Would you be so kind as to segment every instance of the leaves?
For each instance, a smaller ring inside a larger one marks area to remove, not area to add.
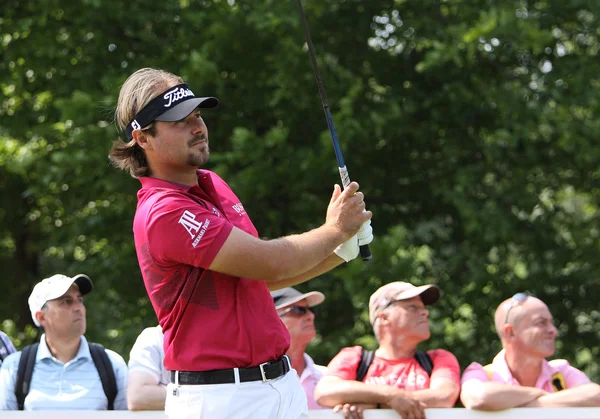
[[[452,349],[464,367],[473,360],[488,362],[499,348],[492,321],[496,305],[518,291],[530,290],[548,303],[560,327],[558,356],[565,357],[597,379],[600,329],[595,297],[599,247],[599,101],[598,20],[600,5],[574,0],[529,2],[394,1],[305,1],[304,5],[334,120],[351,176],[359,181],[374,216],[373,262],[354,262],[298,287],[323,291],[328,297],[316,320],[320,335],[309,351],[324,364],[343,346],[358,344],[375,347],[367,312],[368,297],[380,285],[395,280],[440,284],[444,297],[431,311],[432,338],[424,346]],[[317,227],[322,221],[333,183],[339,182],[335,159],[295,6],[291,2],[191,0],[153,4],[102,0],[88,2],[26,1],[7,1],[0,25],[3,58],[0,62],[0,201],[0,258],[4,274],[5,294],[0,314],[4,326],[21,346],[34,338],[26,300],[34,283],[56,272],[90,274],[97,289],[88,298],[88,336],[126,355],[139,331],[156,322],[139,273],[131,232],[138,182],[108,165],[107,153],[117,134],[111,119],[120,86],[131,72],[145,66],[160,67],[182,75],[196,94],[219,96],[219,108],[205,112],[213,153],[208,167],[223,176],[237,193],[263,237],[276,237]]]

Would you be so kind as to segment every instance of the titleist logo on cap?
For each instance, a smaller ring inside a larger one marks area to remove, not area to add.
[[[163,106],[170,107],[172,104],[177,102],[186,97],[190,96],[194,96],[194,94],[188,87],[187,89],[180,87],[168,92],[164,94],[163,98],[169,102]]]

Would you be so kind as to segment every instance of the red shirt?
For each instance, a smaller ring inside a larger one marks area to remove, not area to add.
[[[375,356],[373,361],[363,381],[367,384],[393,386],[399,389],[410,391],[426,389],[430,388],[431,382],[439,378],[449,378],[460,386],[460,367],[455,355],[443,349],[435,349],[427,352],[431,358],[433,365],[431,378],[414,357],[395,360],[386,359]],[[356,380],[358,367],[361,355],[361,346],[343,348],[332,360],[327,367],[327,375],[337,376],[346,380]]]
[[[279,358],[285,354],[289,346],[289,334],[277,314],[265,282],[223,274],[208,269],[234,226],[258,238],[257,232],[240,201],[222,179],[210,171],[198,170],[198,186],[188,186],[148,177],[141,177],[142,188],[138,193],[138,203],[133,226],[137,256],[148,295],[164,332],[165,366],[167,370],[198,371],[254,366]]]

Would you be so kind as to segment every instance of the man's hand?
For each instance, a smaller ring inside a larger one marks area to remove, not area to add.
[[[461,394],[461,401],[465,407],[469,409],[489,411],[498,411],[523,406],[534,401],[548,393],[543,390],[534,387],[522,386],[514,386],[499,382],[481,381],[477,379],[469,379],[462,385]]]
[[[341,411],[346,419],[363,419],[363,413],[365,409],[375,409],[376,405],[372,404],[354,403],[356,404],[347,403],[345,404],[339,404],[333,408],[333,414],[337,413]]]
[[[416,400],[409,398],[402,394],[398,394],[393,396],[389,402],[389,406],[393,409],[404,419],[425,419],[425,412],[424,410],[426,406],[425,404]]]
[[[359,185],[355,182],[351,182],[343,192],[339,185],[335,185],[333,194],[327,210],[326,220],[325,224],[333,228],[343,235],[344,242],[356,235],[365,222],[371,219],[372,215],[371,211],[365,211],[364,195],[358,191]]]

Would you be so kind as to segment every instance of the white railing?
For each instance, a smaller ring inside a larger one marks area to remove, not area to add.
[[[426,419],[559,419],[600,419],[600,408],[525,408],[511,409],[499,412],[483,412],[457,408],[453,409],[426,409]],[[0,419],[39,419],[43,414],[43,419],[81,419],[83,411],[29,411],[25,412],[11,411],[0,411]],[[113,412],[101,411],[85,411],[85,419],[164,419],[164,412],[157,411],[147,412],[140,412],[118,411]],[[396,419],[400,416],[392,410],[367,410],[364,414],[365,419]],[[333,414],[331,410],[311,410],[309,414],[309,419],[327,419],[342,418],[341,414]]]

